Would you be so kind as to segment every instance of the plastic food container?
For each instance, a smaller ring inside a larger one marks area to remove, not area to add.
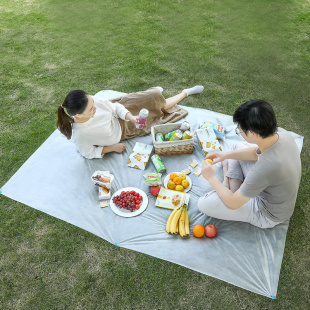
[[[109,189],[111,189],[112,184],[114,180],[114,175],[110,174],[109,171],[95,171],[91,177],[91,178],[95,185],[105,187]]]

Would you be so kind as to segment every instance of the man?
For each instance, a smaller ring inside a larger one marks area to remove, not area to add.
[[[212,217],[228,220],[247,222],[261,228],[270,228],[289,219],[293,213],[301,176],[301,164],[299,150],[293,138],[289,132],[277,127],[276,117],[270,104],[262,100],[252,100],[241,105],[234,113],[233,120],[237,125],[236,134],[241,136],[248,142],[259,147],[248,147],[234,146],[231,151],[210,153],[207,157],[213,160],[212,164],[205,161],[202,166],[202,174],[214,189],[214,190],[201,197],[198,202],[198,207],[200,211]],[[223,184],[218,180],[212,165],[218,162],[222,162],[223,166],[224,179]]]

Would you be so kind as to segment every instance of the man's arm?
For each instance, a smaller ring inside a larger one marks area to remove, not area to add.
[[[207,159],[208,158],[212,159],[214,163],[213,164],[220,162],[226,159],[231,159],[247,161],[257,161],[258,157],[256,153],[257,147],[249,147],[251,148],[246,148],[239,150],[235,150],[224,152],[214,152],[207,155]]]
[[[226,152],[227,159],[231,159],[247,161],[257,161],[258,159],[258,157],[256,153],[257,147],[249,147],[247,148],[246,148],[239,150],[230,151]]]

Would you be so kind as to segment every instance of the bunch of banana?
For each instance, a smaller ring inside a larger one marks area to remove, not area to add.
[[[182,238],[189,237],[190,235],[189,222],[189,218],[186,205],[183,205],[173,210],[173,211],[169,217],[166,224],[166,231],[169,233],[173,234],[177,234],[179,233]]]

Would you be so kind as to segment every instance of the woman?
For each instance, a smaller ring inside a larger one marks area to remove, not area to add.
[[[125,143],[119,143],[122,140],[145,135],[150,133],[152,126],[177,121],[189,113],[176,104],[188,96],[193,94],[197,94],[203,91],[203,86],[196,86],[188,89],[185,89],[177,95],[166,99],[161,94],[163,90],[161,87],[155,87],[145,91],[130,94],[111,100],[103,99],[96,96],[92,96],[81,90],[74,90],[69,92],[61,106],[58,109],[58,117],[57,126],[62,134],[73,141],[77,146],[80,153],[85,157],[89,159],[103,157],[105,153],[114,152],[122,153],[126,147]],[[137,129],[135,126],[139,112],[143,108],[149,109],[149,116],[143,129]]]

